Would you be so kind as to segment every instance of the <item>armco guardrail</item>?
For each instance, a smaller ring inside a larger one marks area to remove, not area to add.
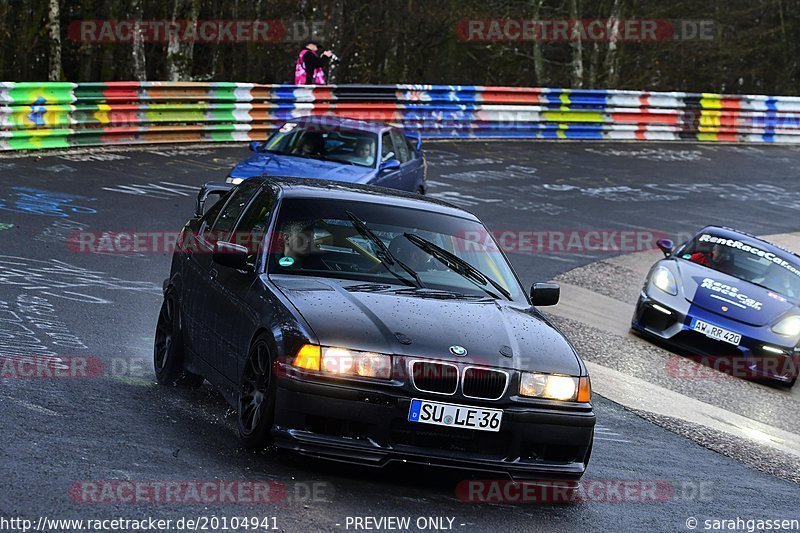
[[[99,83],[0,83],[0,150],[55,148],[136,143],[242,141],[263,139],[284,121],[305,115],[329,115],[390,122],[429,138],[513,138],[722,141],[735,142],[800,143],[800,98],[766,96],[474,86],[403,85],[387,86],[355,85],[325,86],[261,85],[243,83],[119,82]]]

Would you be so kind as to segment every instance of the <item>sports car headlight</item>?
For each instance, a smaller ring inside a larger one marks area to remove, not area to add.
[[[663,291],[671,295],[677,295],[677,285],[674,276],[670,270],[660,265],[653,273],[651,280],[654,286]]]
[[[519,394],[523,396],[565,401],[589,402],[591,397],[591,385],[588,377],[577,377],[561,375],[538,373],[522,373],[519,389]]]
[[[773,332],[783,336],[792,337],[800,335],[800,316],[796,315],[792,315],[784,318],[779,321],[771,328]]]
[[[321,371],[327,374],[335,375],[354,376],[390,379],[392,372],[392,356],[368,352],[364,352],[335,347],[323,347],[312,345],[303,345],[292,362],[292,366],[312,370]]]
[[[226,179],[226,183],[237,184],[241,183],[245,179],[236,177],[228,176]]]

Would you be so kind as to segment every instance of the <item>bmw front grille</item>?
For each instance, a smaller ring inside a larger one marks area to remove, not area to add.
[[[411,361],[411,382],[416,389],[423,392],[446,395],[454,395],[461,384],[461,391],[464,397],[487,400],[498,400],[504,396],[509,380],[509,374],[504,371],[481,367],[467,366],[460,370],[455,364],[442,362],[424,361]]]
[[[452,364],[424,361],[412,361],[411,366],[412,371],[411,374],[413,386],[421,391],[439,394],[451,395],[455,394],[458,384],[458,367]]]
[[[508,381],[508,374],[502,371],[485,368],[475,367],[466,367],[463,372],[462,387],[462,392],[465,397],[480,399],[493,400],[499,399],[504,395]]]

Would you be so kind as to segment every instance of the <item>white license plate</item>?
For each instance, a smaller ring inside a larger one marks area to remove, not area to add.
[[[500,430],[503,412],[501,409],[488,409],[416,399],[412,399],[411,405],[408,416],[408,421],[428,424],[462,428],[475,430],[496,432]]]
[[[729,343],[735,346],[739,346],[741,339],[741,335],[719,327],[697,319],[693,319],[692,326],[692,330],[702,333],[708,337],[717,340]]]

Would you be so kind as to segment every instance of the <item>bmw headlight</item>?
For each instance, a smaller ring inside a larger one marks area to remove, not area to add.
[[[674,276],[670,270],[660,265],[653,273],[651,280],[654,286],[663,291],[671,295],[677,295],[677,284]]]
[[[389,355],[358,351],[335,347],[322,347],[314,345],[303,345],[292,362],[292,366],[309,370],[320,371],[326,374],[334,375],[366,377],[386,379],[392,379],[392,359]]]
[[[241,183],[244,179],[243,178],[228,176],[226,179],[226,183],[237,184]]]
[[[792,315],[783,318],[772,327],[772,331],[782,336],[793,337],[800,335],[800,316],[796,315]]]
[[[589,402],[591,397],[591,385],[588,377],[576,377],[563,375],[539,373],[522,373],[518,392],[522,396],[556,400],[567,401]]]

